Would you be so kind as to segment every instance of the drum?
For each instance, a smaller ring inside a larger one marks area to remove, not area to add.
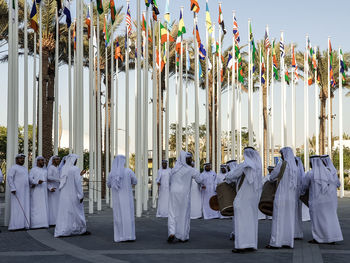
[[[304,195],[302,195],[301,194],[300,199],[308,208],[309,206],[309,190],[307,190]]]
[[[209,200],[209,205],[211,209],[215,211],[219,211],[220,210],[219,207],[217,195],[212,196]]]
[[[225,182],[218,184],[216,189],[217,195],[218,204],[220,213],[224,216],[233,216],[234,213],[233,208],[233,202],[236,196],[236,184],[229,184]]]
[[[259,210],[264,214],[268,216],[272,216],[273,212],[273,207],[275,195],[277,188],[277,183],[276,181],[272,182],[271,181],[267,181],[263,186],[259,204]]]

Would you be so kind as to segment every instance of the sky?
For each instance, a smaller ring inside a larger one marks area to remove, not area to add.
[[[257,40],[263,39],[266,25],[269,25],[270,41],[275,38],[278,40],[283,29],[286,43],[294,42],[301,51],[305,45],[305,37],[307,33],[310,37],[311,45],[318,46],[322,49],[327,49],[327,38],[331,37],[333,49],[343,48],[344,52],[349,52],[350,36],[347,32],[348,20],[348,10],[350,10],[350,0],[335,0],[331,2],[323,0],[293,1],[275,0],[260,0],[240,1],[222,0],[222,7],[223,15],[227,31],[223,44],[224,49],[232,43],[232,11],[235,10],[241,38],[241,46],[248,42],[248,19],[251,18],[254,37]],[[68,147],[68,67],[64,65],[59,68],[59,102],[62,110],[63,130],[61,146]],[[119,85],[118,115],[119,141],[119,153],[123,153],[125,145],[125,124],[125,84],[125,76],[123,72],[118,75]],[[193,26],[193,16],[190,10],[190,0],[170,0],[171,20],[178,20],[181,6],[184,6],[184,21],[187,31],[185,38],[190,38]],[[296,88],[297,104],[297,147],[303,143],[304,119],[303,84],[301,80]],[[2,63],[0,67],[2,81],[0,87],[1,94],[0,99],[0,125],[6,126],[7,116],[7,63]],[[130,74],[130,151],[134,150],[135,104],[135,75],[133,70]],[[84,69],[84,147],[88,148],[88,130],[89,125],[88,106],[88,70]],[[274,89],[276,114],[274,119],[275,125],[276,144],[280,144],[280,133],[281,121],[280,86],[277,82]],[[20,90],[19,123],[23,126],[23,57],[19,58],[19,80]],[[310,130],[310,135],[314,134],[315,128],[315,112],[314,105],[315,89],[313,85],[309,88]],[[205,0],[199,0],[200,10],[198,17],[200,34],[203,42],[205,41]],[[33,59],[29,57],[29,77],[28,81],[29,91],[29,123],[32,124],[32,99]],[[209,8],[212,21],[218,30],[218,0],[209,0]],[[194,85],[189,82],[189,123],[194,122]],[[228,128],[227,113],[227,91],[222,96],[222,128],[225,132]],[[205,122],[205,92],[200,89],[200,124]],[[242,125],[247,127],[247,95],[243,93],[242,102]],[[338,104],[339,98],[336,92],[333,106],[336,117],[334,123],[335,136],[338,134]],[[287,120],[291,118],[291,89],[287,86]],[[254,117],[254,132],[258,134],[258,107],[254,107],[253,113]],[[131,19],[136,19],[136,0],[130,0]],[[170,78],[170,98],[175,97],[175,78]],[[157,0],[162,21],[165,7],[165,0]],[[350,112],[350,99],[343,96],[344,112]],[[350,134],[350,122],[343,118],[344,132]],[[288,144],[291,144],[291,122],[287,121],[288,132]],[[152,105],[149,103],[149,135],[151,135],[151,123]],[[152,94],[152,88],[151,73],[149,73],[149,101]],[[175,122],[175,110],[170,110],[170,123]],[[117,34],[123,34],[125,30],[125,22],[117,30]],[[117,7],[123,5],[125,11],[126,1],[115,1]],[[254,93],[253,100],[255,106],[258,102],[258,93]],[[75,17],[75,3],[72,2],[72,19]],[[170,109],[175,109],[175,100],[170,100]],[[145,10],[144,0],[141,0],[141,10]],[[149,149],[152,145],[152,136],[149,136]],[[8,46],[4,46],[0,51],[6,52]],[[102,91],[106,88],[102,85]]]

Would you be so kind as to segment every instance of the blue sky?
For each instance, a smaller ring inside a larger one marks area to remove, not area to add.
[[[312,45],[316,45],[323,49],[327,48],[327,36],[331,37],[334,50],[342,47],[345,52],[349,52],[350,36],[346,27],[348,23],[347,19],[350,8],[350,1],[344,0],[335,0],[331,2],[322,0],[295,1],[272,0],[260,1],[262,0],[240,1],[222,0],[222,7],[225,24],[228,32],[224,40],[224,48],[232,43],[232,11],[235,10],[241,38],[241,44],[247,43],[248,29],[247,19],[251,17],[254,36],[256,40],[263,39],[265,26],[269,24],[270,34],[270,39],[279,39],[280,31],[284,31],[286,43],[295,42],[300,50],[305,46],[305,35],[309,34]],[[59,68],[59,80],[60,86],[59,99],[62,107],[63,129],[62,146],[68,146],[68,112],[67,75],[68,69],[65,65]],[[184,6],[184,20],[187,30],[186,38],[191,38],[193,16],[189,9],[190,0],[170,0],[171,20],[178,19],[181,6]],[[303,87],[301,82],[297,87],[297,145],[303,144],[304,124]],[[0,125],[6,125],[7,93],[7,63],[0,65],[2,80],[1,91],[4,95],[0,97]],[[131,152],[134,147],[134,85],[135,81],[134,72],[130,73],[130,124]],[[124,129],[124,121],[125,107],[124,100],[125,88],[124,84],[125,80],[123,72],[119,76],[119,128]],[[85,148],[88,148],[88,71],[84,70],[85,101],[84,105],[85,109],[84,123],[85,129]],[[198,0],[201,8],[198,18],[202,41],[205,41],[205,0]],[[20,58],[19,65],[20,83],[20,125],[23,125],[23,58]],[[314,105],[314,86],[309,88],[310,106],[310,134],[314,133],[315,122]],[[218,0],[209,0],[210,17],[218,30]],[[280,86],[275,84],[275,104],[277,113],[275,117],[276,130],[280,127],[280,116],[279,112],[280,106]],[[29,58],[29,122],[32,122],[32,77],[33,73],[31,67],[33,60]],[[189,84],[190,96],[189,122],[194,122],[194,92],[193,85]],[[205,120],[205,92],[200,91],[200,120],[203,124]],[[247,97],[244,93],[242,101],[242,116],[243,126],[247,126]],[[338,134],[338,95],[336,94],[334,101],[334,112],[337,116],[334,122],[335,134]],[[222,98],[222,110],[223,118],[227,113],[227,97],[225,92]],[[136,0],[130,0],[131,17],[135,20],[136,10]],[[254,111],[254,128],[257,133],[258,126],[258,111],[257,107]],[[344,98],[344,112],[350,112],[350,98]],[[170,78],[170,96],[175,95],[175,80]],[[123,152],[124,146],[124,132],[120,130],[120,151]],[[166,0],[158,0],[159,11],[163,14]],[[344,117],[344,131],[350,135],[350,124]],[[287,103],[287,117],[291,117],[291,101]],[[173,109],[170,113],[170,122],[174,122],[175,114]],[[115,1],[117,7],[125,5],[126,1]],[[124,24],[116,31],[121,35],[124,31]],[[223,130],[227,130],[227,121],[222,120]],[[276,132],[276,143],[280,142],[278,129]],[[291,98],[291,91],[287,87],[287,98]],[[149,104],[149,120],[151,120],[152,108]],[[75,17],[74,7],[75,3],[72,3],[72,17]],[[169,106],[175,110],[175,105],[172,100]],[[256,104],[258,98],[256,93],[253,100]],[[143,0],[141,0],[142,11],[145,9]],[[150,95],[152,94],[151,87],[151,80],[149,80]],[[149,134],[151,134],[151,121],[149,121]],[[150,136],[149,141],[150,149],[152,144]]]

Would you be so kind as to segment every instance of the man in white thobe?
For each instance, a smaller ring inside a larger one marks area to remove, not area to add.
[[[308,242],[316,244],[321,243],[327,243],[332,244],[343,240],[343,237],[338,218],[337,213],[338,200],[337,199],[337,189],[340,185],[336,170],[328,157],[311,156],[310,160],[311,170],[305,175],[303,182],[303,187],[302,191],[304,194],[306,190],[309,189],[309,203],[313,240]],[[326,168],[327,165],[332,168]]]
[[[303,204],[301,200],[300,201],[300,197],[302,190],[302,182],[305,175],[303,163],[299,157],[295,157],[296,164],[298,168],[298,176],[297,185],[296,198],[295,219],[295,225],[294,238],[298,240],[299,240],[303,239],[302,220],[302,206]]]
[[[11,194],[11,209],[9,225],[8,229],[13,230],[30,229],[30,195],[29,180],[28,171],[26,167],[24,167],[25,158],[25,154],[18,154],[15,160],[16,164],[11,167],[8,172],[7,177],[7,181],[10,188]]]
[[[295,161],[295,157],[293,151],[290,147],[285,147],[280,150],[282,161],[278,163],[274,170],[272,172],[269,180],[274,181],[278,179],[281,168],[285,166],[285,169],[282,178],[279,183],[275,196],[273,208],[272,225],[270,244],[265,248],[274,249],[282,247],[294,248],[295,217],[297,186],[298,175],[299,171]]]
[[[169,243],[173,242],[177,240],[184,242],[189,240],[191,208],[191,191],[192,179],[194,179],[199,185],[202,181],[201,180],[199,171],[191,166],[192,160],[192,154],[182,151],[181,150],[179,158],[176,162],[175,167],[172,169],[170,177],[169,208],[168,221],[168,241]]]
[[[192,179],[191,194],[191,208],[190,215],[191,219],[198,219],[202,217],[202,201],[201,190],[202,186],[201,185],[197,183],[195,179]],[[190,165],[193,169],[195,167],[195,163],[192,161]]]
[[[216,182],[216,186],[221,183],[224,182],[225,178],[227,174],[227,165],[225,164],[221,164],[220,167],[220,171],[218,175],[217,173]]]
[[[55,155],[50,158],[48,165],[48,195],[49,217],[49,225],[54,225],[56,224],[56,220],[58,208],[59,197],[60,191],[59,193],[60,176],[59,167],[58,169],[60,162],[60,157],[56,155]]]
[[[81,177],[85,172],[85,170],[81,171],[76,165],[78,156],[74,154],[72,154],[67,157],[66,162],[62,169],[61,173],[59,189],[60,191],[59,205],[58,210],[54,235],[56,237],[76,235],[89,235],[90,231],[86,231],[86,222],[85,218],[83,200],[84,196],[83,191]]]
[[[229,172],[234,170],[238,165],[237,160],[231,160],[226,163],[227,167],[227,171],[229,174]],[[235,225],[234,216],[232,216],[232,232],[230,234],[230,240],[234,240],[235,238]],[[235,183],[237,187],[237,179],[236,181],[232,180],[232,183]]]
[[[0,183],[2,183],[4,176],[3,176],[2,170],[0,169]],[[1,230],[0,230],[0,233],[1,233]],[[0,213],[0,215],[2,214]],[[2,212],[0,211],[0,212]]]
[[[49,228],[48,213],[48,202],[47,179],[47,170],[45,166],[45,161],[44,157],[38,156],[35,161],[34,167],[30,171],[29,177],[31,189],[31,212],[30,221],[32,229],[43,228]]]
[[[169,192],[169,178],[171,170],[168,166],[168,162],[167,160],[163,160],[161,169],[159,169],[156,181],[158,185],[158,203],[156,217],[168,217],[168,212]]]
[[[203,215],[204,219],[211,219],[218,218],[219,216],[219,212],[212,209],[211,208],[209,204],[209,201],[212,196],[216,195],[216,178],[217,176],[215,172],[211,170],[211,165],[210,163],[206,163],[205,165],[204,163],[204,170],[201,174],[202,186],[201,192],[202,200]]]
[[[237,181],[237,195],[233,203],[234,208],[235,236],[235,249],[231,252],[238,253],[245,251],[252,251],[257,249],[258,235],[258,214],[259,190],[262,186],[262,170],[261,159],[257,151],[252,147],[246,147],[244,150],[244,162],[240,164],[234,169],[229,172],[226,177],[226,182],[231,183]]]
[[[134,207],[134,199],[133,195],[132,186],[136,185],[137,181],[136,177],[134,173],[131,169],[125,167],[126,158],[122,155],[118,155],[114,160],[112,164],[112,168],[107,181],[107,186],[112,189],[113,214],[114,228],[114,242],[132,241],[136,240],[135,230]]]

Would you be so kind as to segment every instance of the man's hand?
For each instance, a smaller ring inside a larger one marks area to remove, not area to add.
[[[205,190],[206,188],[206,186],[202,186],[202,189]]]
[[[10,192],[13,194],[16,195],[16,191],[15,190]]]
[[[162,184],[158,183],[156,184],[159,186]]]
[[[86,172],[85,168],[84,170],[81,171],[80,175],[83,176]]]
[[[50,192],[55,192],[56,188],[52,188],[51,187]]]
[[[80,203],[84,202],[83,201],[83,197],[81,200],[80,198]]]
[[[41,181],[40,179],[38,182],[39,185],[43,183],[42,179]]]

